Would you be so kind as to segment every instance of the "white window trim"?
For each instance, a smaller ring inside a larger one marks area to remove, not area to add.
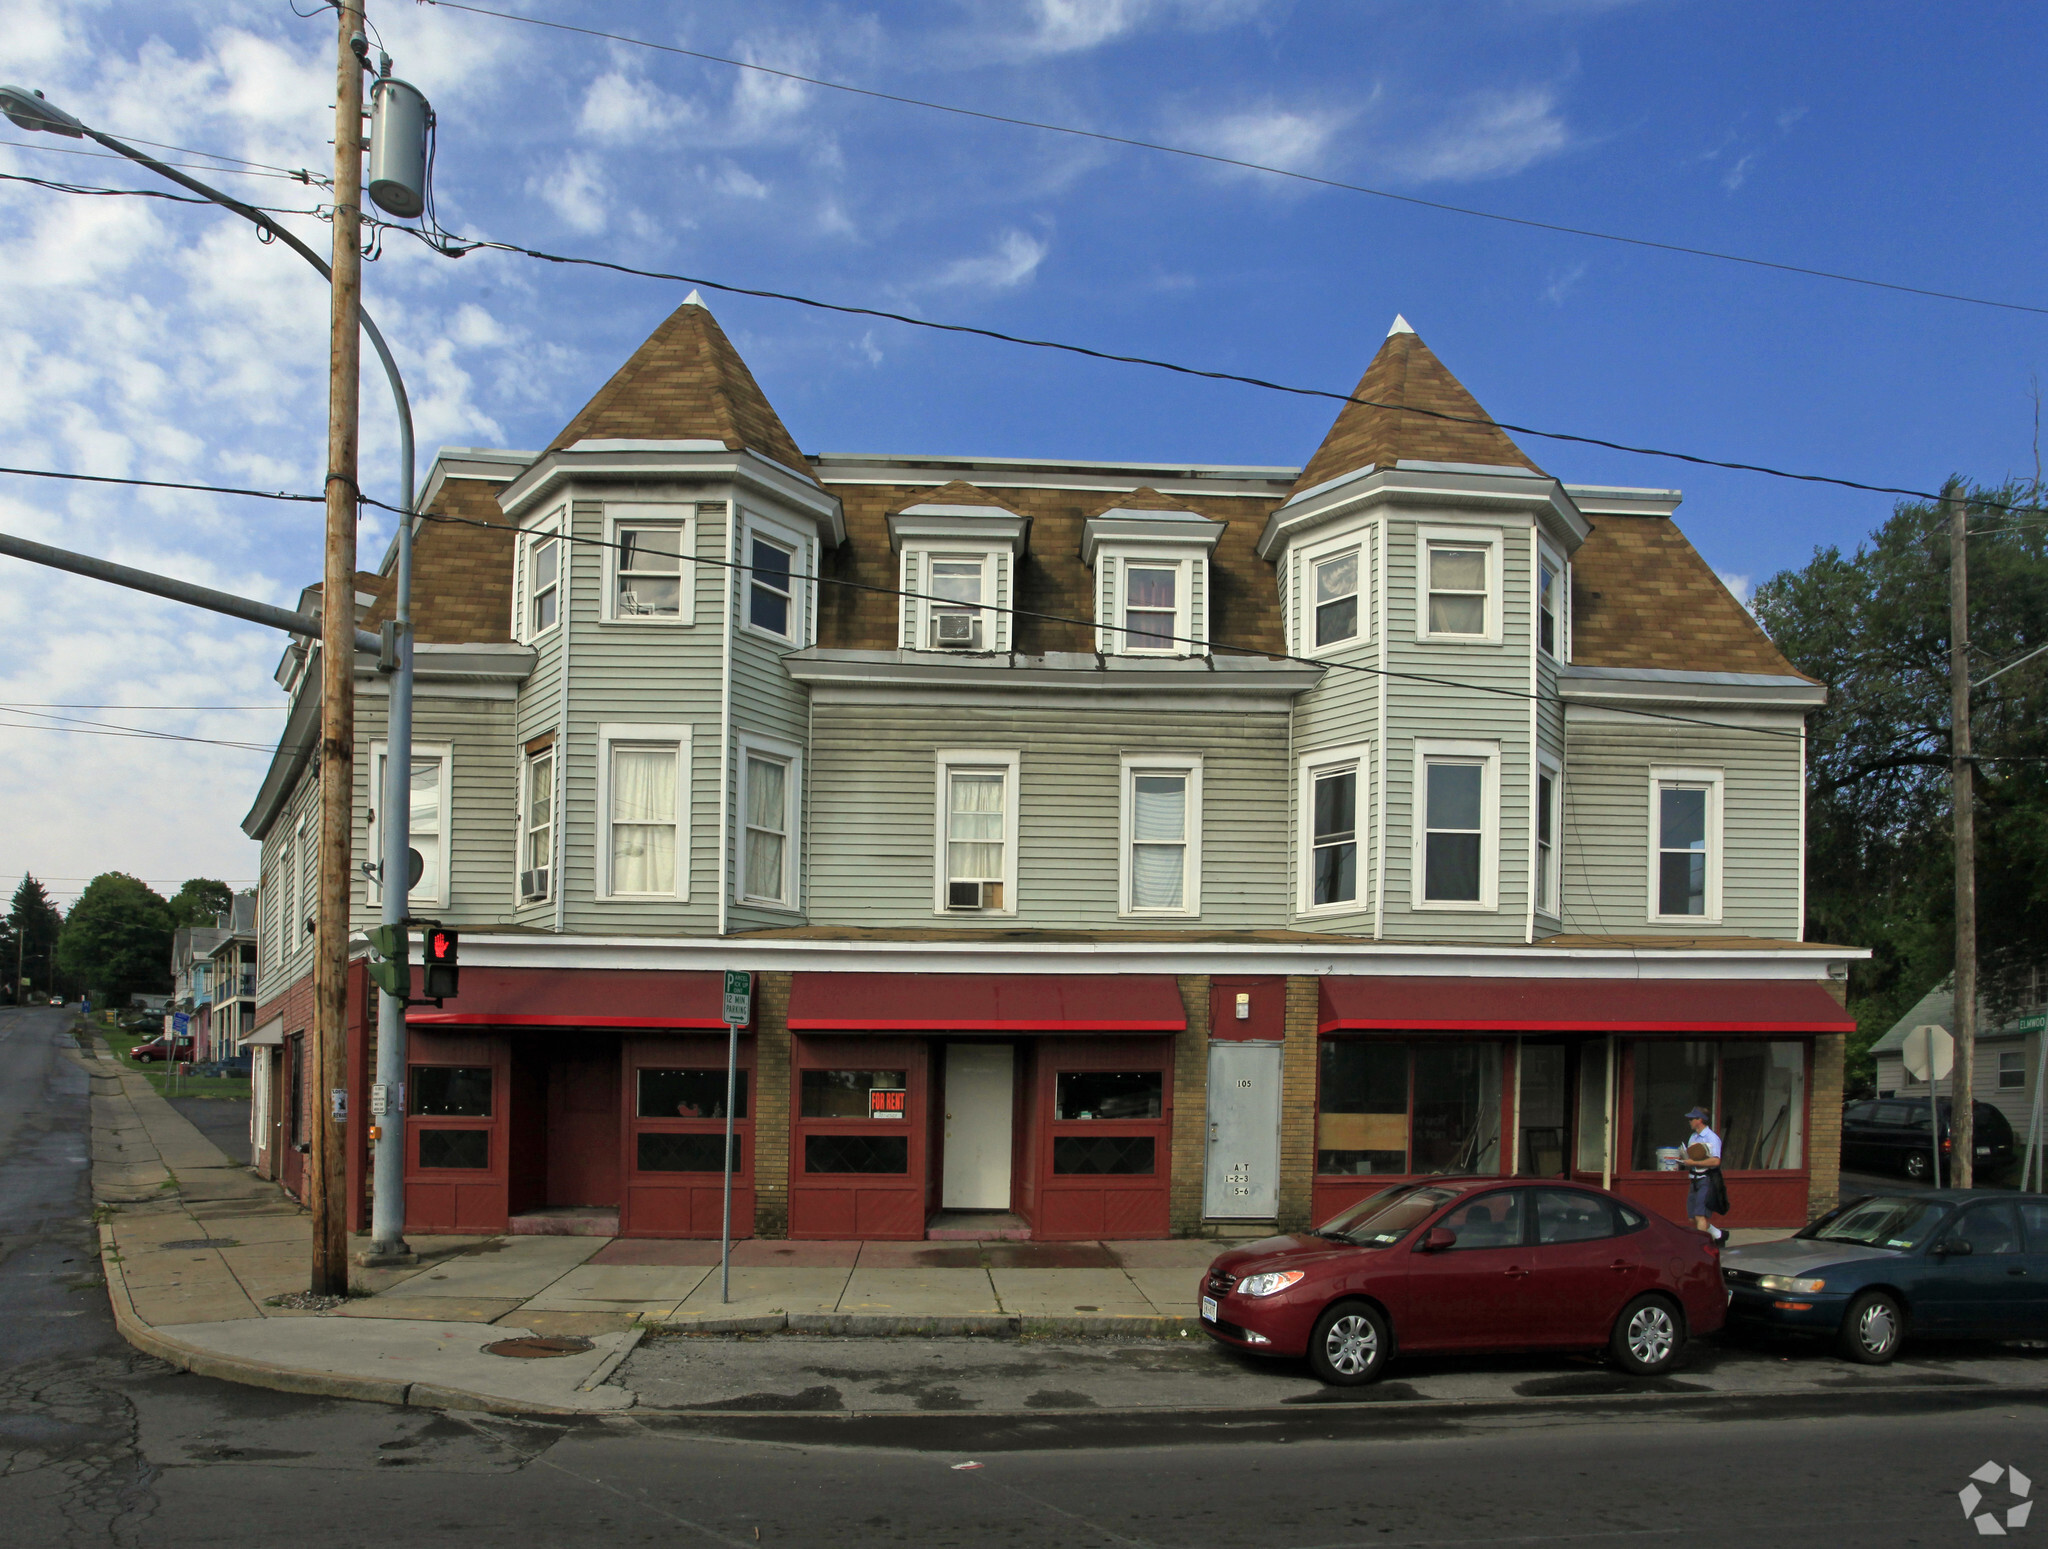
[[[695,624],[697,522],[695,505],[632,502],[605,504],[602,622],[633,627],[673,628]],[[621,528],[674,528],[680,531],[679,610],[675,618],[649,617],[617,612]]]
[[[1299,756],[1296,799],[1298,820],[1296,915],[1307,917],[1323,917],[1361,913],[1372,909],[1373,872],[1369,866],[1371,802],[1369,789],[1372,763],[1372,744],[1363,743],[1319,750]],[[1314,783],[1318,776],[1339,771],[1353,765],[1357,774],[1356,843],[1358,847],[1358,891],[1353,900],[1319,905],[1314,903]]]
[[[796,528],[743,508],[741,515],[737,578],[738,626],[741,632],[797,650],[809,644],[811,578],[810,573],[811,540]],[[758,535],[790,551],[790,635],[781,635],[751,622],[752,555],[753,539]]]
[[[691,726],[679,723],[602,723],[598,726],[599,778],[597,822],[598,902],[689,901]],[[658,893],[623,893],[615,890],[612,877],[611,808],[612,753],[615,745],[672,748],[677,755],[676,808],[677,838],[674,891]],[[555,784],[555,815],[560,813],[559,767]]]
[[[289,953],[294,956],[310,942],[311,934],[307,929],[307,922],[316,919],[318,906],[317,831],[311,812],[301,816],[297,826],[294,848],[297,872],[293,880],[293,918]],[[309,880],[314,884],[309,891],[307,886]]]
[[[1005,775],[1003,907],[975,912],[982,915],[1015,916],[1018,912],[1018,851],[1021,754],[1015,750],[939,749],[935,756],[935,827],[933,912],[936,916],[958,918],[967,912],[947,908],[950,774],[954,771],[1002,771]]]
[[[512,637],[518,642],[529,644],[555,632],[567,618],[570,544],[563,538],[569,509],[561,505],[519,534],[513,593]],[[539,542],[548,537],[557,538],[558,565],[556,586],[558,605],[555,623],[541,629],[530,628],[529,605],[532,593],[532,571],[533,553]]]
[[[1468,528],[1449,526],[1418,526],[1416,536],[1416,639],[1420,642],[1459,644],[1499,644],[1502,639],[1502,611],[1504,538],[1501,528]],[[1488,553],[1488,582],[1485,605],[1487,610],[1486,632],[1475,635],[1431,632],[1428,627],[1429,571],[1429,549],[1432,543],[1450,543],[1470,547],[1484,547]]]
[[[1156,918],[1191,919],[1201,915],[1203,801],[1203,758],[1198,755],[1126,755],[1120,758],[1119,842],[1118,859],[1120,917],[1142,919]],[[1186,826],[1184,864],[1183,906],[1176,908],[1139,908],[1132,902],[1132,864],[1135,775],[1154,772],[1186,775]]]
[[[1207,571],[1209,555],[1205,548],[1182,545],[1163,546],[1113,545],[1105,543],[1097,549],[1096,566],[1111,565],[1110,575],[1097,583],[1097,596],[1108,598],[1110,617],[1098,620],[1098,650],[1103,654],[1164,659],[1208,654],[1207,607],[1211,578]],[[1165,648],[1133,648],[1124,626],[1127,607],[1126,581],[1129,567],[1134,564],[1144,568],[1176,568],[1174,643]],[[1194,604],[1194,580],[1197,567],[1203,567],[1203,607],[1198,613]]]
[[[412,902],[445,908],[451,901],[449,889],[452,854],[452,808],[453,804],[452,743],[414,742],[412,749],[413,762],[437,759],[441,765],[439,819],[436,835],[440,846],[442,893],[429,895],[415,890],[409,895]],[[381,868],[383,858],[383,816],[386,794],[378,774],[388,754],[388,744],[380,739],[370,743],[370,811],[376,816],[368,825],[366,843],[369,858]],[[366,877],[368,903],[380,905],[383,895],[381,872]]]
[[[1369,645],[1374,638],[1372,601],[1375,576],[1373,561],[1375,527],[1368,523],[1298,548],[1293,571],[1295,597],[1292,650],[1299,655],[1318,657]],[[1358,632],[1348,639],[1325,646],[1316,644],[1314,573],[1316,564],[1351,547],[1359,553]]]
[[[1652,924],[1720,925],[1723,915],[1724,801],[1725,769],[1716,768],[1652,765],[1648,776],[1648,840],[1646,921]],[[1707,874],[1703,915],[1667,915],[1659,913],[1661,835],[1660,788],[1665,784],[1707,785]]]
[[[1535,915],[1550,921],[1562,921],[1562,874],[1564,791],[1564,773],[1561,763],[1550,755],[1538,752],[1535,773],[1532,777],[1530,839],[1531,908]],[[1538,819],[1541,800],[1540,777],[1546,774],[1552,782],[1551,851],[1547,881],[1551,904],[1547,907],[1536,902],[1539,892],[1537,884],[1543,862],[1539,845]]]
[[[1471,912],[1496,912],[1499,907],[1500,799],[1501,746],[1498,742],[1437,739],[1415,740],[1411,805],[1411,908],[1418,911]],[[1435,759],[1477,761],[1483,764],[1480,861],[1480,899],[1476,901],[1424,899],[1427,822],[1427,763]]]
[[[560,885],[561,801],[562,785],[558,740],[543,748],[521,752],[517,785],[517,810],[515,816],[515,842],[512,873],[512,902],[515,909],[545,907],[552,903]],[[529,833],[531,771],[543,757],[550,762],[552,783],[548,858],[549,888],[542,898],[522,899],[519,883],[520,874],[529,868],[525,864]]]
[[[803,760],[800,748],[794,743],[745,732],[737,738],[736,799],[733,818],[731,902],[736,907],[802,915],[801,819],[804,808]],[[779,901],[746,895],[745,836],[748,805],[747,768],[749,754],[759,754],[786,764],[785,789],[784,899]]]
[[[1532,642],[1539,655],[1548,654],[1554,662],[1562,665],[1571,662],[1570,564],[1547,540],[1539,537],[1537,548],[1537,569],[1531,580]],[[1557,575],[1557,591],[1554,601],[1556,652],[1544,653],[1540,644],[1541,610],[1541,571],[1546,565]]]
[[[912,649],[952,651],[956,648],[936,647],[930,640],[933,591],[931,565],[935,560],[977,560],[984,566],[984,601],[979,610],[983,621],[983,652],[1007,652],[1010,647],[1009,613],[998,610],[1004,593],[1015,585],[1009,571],[1012,555],[1006,546],[986,547],[971,543],[933,543],[905,544],[899,563],[899,587],[916,595],[905,599],[906,611],[910,614]],[[917,568],[917,585],[910,585],[913,562]]]

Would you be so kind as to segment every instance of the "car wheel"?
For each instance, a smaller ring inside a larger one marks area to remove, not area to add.
[[[1617,1364],[1635,1375],[1661,1375],[1676,1366],[1684,1351],[1686,1338],[1683,1315],[1671,1302],[1660,1296],[1644,1295],[1628,1304],[1615,1324],[1609,1347]]]
[[[1925,1152],[1915,1151],[1907,1154],[1903,1161],[1903,1170],[1906,1177],[1913,1182],[1926,1182],[1932,1171],[1931,1159]]]
[[[1315,1323],[1309,1343],[1308,1362],[1317,1378],[1327,1384],[1343,1386],[1363,1385],[1378,1378],[1391,1354],[1392,1336],[1385,1319],[1378,1311],[1363,1302],[1343,1302],[1326,1309]]]
[[[1904,1332],[1904,1312],[1892,1295],[1881,1292],[1870,1292],[1856,1298],[1848,1307],[1838,1338],[1838,1347],[1845,1357],[1858,1363],[1877,1365],[1889,1363],[1896,1353]]]

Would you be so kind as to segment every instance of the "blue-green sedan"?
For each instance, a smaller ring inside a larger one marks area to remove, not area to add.
[[[1942,1191],[1865,1197],[1848,1202],[1788,1239],[1730,1248],[1721,1255],[1730,1327],[1830,1335],[1847,1358],[1871,1365],[1890,1361],[1907,1334],[1997,1340],[2048,1339],[2048,1195]]]

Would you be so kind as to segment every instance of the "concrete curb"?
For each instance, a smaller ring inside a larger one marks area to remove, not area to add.
[[[1165,1340],[1200,1331],[1198,1318],[1169,1316],[1036,1316],[1017,1314],[928,1315],[886,1313],[832,1312],[828,1313],[780,1313],[726,1317],[716,1315],[648,1318],[642,1325],[651,1332],[670,1334],[798,1334],[846,1337],[993,1337],[997,1338],[1116,1337]]]

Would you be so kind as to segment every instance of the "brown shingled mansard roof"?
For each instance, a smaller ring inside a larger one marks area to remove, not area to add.
[[[1336,478],[1375,466],[1388,467],[1402,460],[1512,466],[1543,472],[1504,432],[1487,422],[1491,417],[1403,320],[1399,318],[1352,395],[1363,401],[1346,404],[1291,491],[1295,495]],[[1403,411],[1403,405],[1458,417],[1449,419]]]
[[[1094,507],[1083,512],[1086,517],[1100,516],[1111,510],[1135,510],[1186,511],[1195,509],[1185,497],[1178,498],[1165,495],[1151,486],[1141,486],[1131,491],[1104,499]]]
[[[1592,519],[1593,531],[1572,559],[1572,661],[1598,667],[1747,673],[1801,676],[1668,516],[1603,514]]]
[[[415,535],[412,606],[414,640],[423,644],[509,643],[515,525],[505,517],[495,498],[505,486],[491,480],[450,478],[443,481],[427,514],[461,519],[457,522],[424,520]],[[378,601],[369,609],[362,626],[374,632],[392,613],[396,573],[378,576]]]
[[[966,505],[992,507],[1018,516],[1024,513],[990,493],[962,480],[955,479],[935,489],[925,492],[893,509],[898,512],[925,505],[950,506]]]
[[[722,329],[694,293],[645,341],[547,447],[556,452],[584,439],[715,440],[730,450],[751,450],[798,473],[808,473],[808,462]]]

